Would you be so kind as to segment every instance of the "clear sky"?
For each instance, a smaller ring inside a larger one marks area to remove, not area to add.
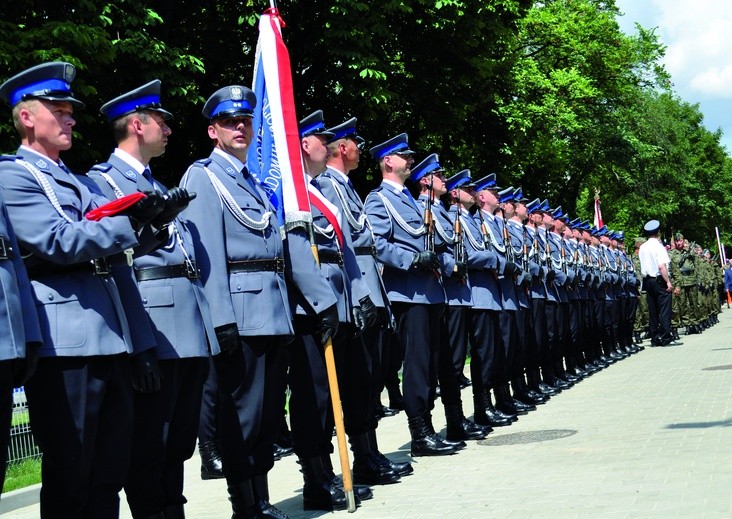
[[[624,15],[618,19],[621,29],[628,34],[635,33],[635,22],[646,28],[654,28],[661,41],[667,48],[663,62],[672,79],[675,91],[680,98],[689,103],[698,103],[704,116],[704,123],[712,132],[721,127],[723,134],[721,142],[732,156],[732,0],[616,0],[616,5]]]

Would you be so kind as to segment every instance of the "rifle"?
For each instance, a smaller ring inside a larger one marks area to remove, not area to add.
[[[456,262],[466,263],[466,253],[464,243],[464,237],[462,229],[462,224],[460,218],[460,207],[458,206],[455,214],[454,229],[454,257]],[[467,280],[466,277],[462,277],[461,280],[462,284],[466,284]]]
[[[429,194],[425,208],[424,216],[424,220],[427,227],[427,233],[425,237],[425,250],[432,252],[435,252],[435,234],[433,209],[432,209],[434,202],[434,191],[433,186],[434,176],[430,174],[430,182],[428,188]]]
[[[429,195],[427,198],[427,202],[425,206],[424,218],[425,224],[427,227],[427,233],[425,237],[425,250],[431,252],[435,253],[435,226],[433,208],[435,194],[433,189],[434,175],[430,174],[430,182],[428,187]],[[435,278],[440,278],[441,274],[439,270],[435,270],[434,273]]]

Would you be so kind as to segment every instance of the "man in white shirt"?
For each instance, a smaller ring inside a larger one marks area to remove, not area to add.
[[[658,238],[659,234],[660,224],[656,219],[645,223],[644,230],[649,239],[639,248],[639,256],[644,289],[646,290],[650,316],[649,321],[649,332],[653,346],[665,346],[671,344],[672,340],[670,319],[671,315],[672,285],[669,275],[670,258],[665,248]]]

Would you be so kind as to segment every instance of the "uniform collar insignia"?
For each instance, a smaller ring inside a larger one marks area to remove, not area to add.
[[[124,176],[133,181],[137,179],[137,175],[134,171],[130,170],[127,170],[123,172],[123,174]]]
[[[44,160],[42,159],[38,159],[35,164],[40,168],[42,168],[44,169],[48,167],[48,163]]]

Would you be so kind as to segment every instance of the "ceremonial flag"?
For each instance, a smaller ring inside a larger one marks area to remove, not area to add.
[[[600,191],[596,189],[596,192],[594,200],[594,225],[596,229],[600,229],[604,225],[603,223],[600,206],[601,204],[599,195]]]
[[[301,153],[289,55],[281,35],[281,28],[284,24],[277,9],[271,8],[262,13],[259,23],[259,36],[256,50],[253,83],[252,89],[257,97],[257,106],[253,115],[253,140],[247,156],[247,168],[266,189],[276,210],[280,226],[286,230],[299,226],[306,226],[312,222],[308,192]]]

